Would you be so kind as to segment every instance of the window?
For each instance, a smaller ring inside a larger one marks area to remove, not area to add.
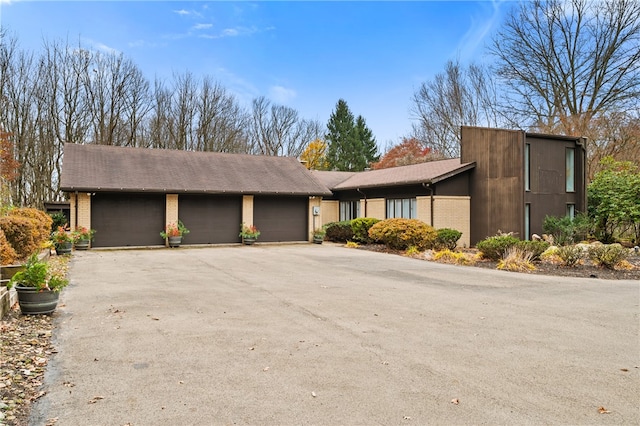
[[[530,191],[530,144],[525,144],[524,157],[524,173],[525,187],[525,191]]]
[[[387,218],[416,218],[416,198],[406,198],[404,199],[387,199],[386,202]]]
[[[575,218],[575,204],[567,204],[566,211],[566,216],[572,219]]]
[[[575,149],[571,148],[566,148],[566,164],[565,168],[566,186],[566,192],[575,192]]]
[[[525,204],[525,209],[524,214],[525,212],[524,224],[525,230],[524,228],[525,234],[525,239],[529,241],[531,233],[530,230],[530,212],[531,206],[530,202]]]
[[[358,200],[356,201],[340,201],[340,214],[339,219],[340,221],[351,220],[359,217],[360,209],[360,201]]]

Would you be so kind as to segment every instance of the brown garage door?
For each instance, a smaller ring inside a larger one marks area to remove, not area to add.
[[[92,246],[97,247],[144,246],[161,245],[165,244],[159,234],[164,229],[165,208],[165,194],[131,194],[109,193],[97,193],[91,197],[91,226],[96,232]]]
[[[178,210],[180,219],[190,231],[183,239],[183,244],[204,244],[227,243],[236,243],[241,241],[239,235],[242,212],[242,198],[238,196],[183,195],[179,195],[178,200],[179,206]]]
[[[254,223],[261,232],[258,241],[267,242],[292,241],[308,241],[308,197],[262,197],[256,196],[254,199]]]

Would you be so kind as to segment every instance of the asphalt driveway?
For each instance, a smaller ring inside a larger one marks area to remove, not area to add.
[[[35,426],[57,419],[54,425],[301,425],[375,424],[394,425],[457,424],[640,424],[639,282],[549,277],[452,266],[336,246],[294,245],[76,252],[70,266],[71,285],[62,293],[53,342],[59,352],[50,360],[45,382],[46,395],[34,405],[31,422]]]

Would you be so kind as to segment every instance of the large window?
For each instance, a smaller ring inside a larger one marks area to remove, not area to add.
[[[566,192],[575,192],[575,149],[571,148],[566,148],[566,165],[565,169],[566,169],[565,173],[566,181]]]
[[[524,157],[524,167],[525,191],[530,191],[530,144],[525,144]]]
[[[359,217],[360,209],[360,201],[358,200],[356,201],[340,201],[340,214],[339,219],[340,221],[351,220]]]
[[[416,218],[416,198],[406,198],[402,199],[386,199],[386,218]]]
[[[572,219],[576,218],[575,217],[575,204],[567,204],[566,211],[566,216]]]

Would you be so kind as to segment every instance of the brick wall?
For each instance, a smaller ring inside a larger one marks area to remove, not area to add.
[[[339,201],[335,200],[321,200],[321,224],[324,225],[331,222],[335,222],[339,220]]]
[[[451,228],[462,232],[462,236],[458,242],[459,246],[469,247],[471,239],[470,230],[470,197],[466,196],[434,196],[434,226],[436,229],[445,228]]]
[[[253,218],[254,196],[252,195],[244,195],[242,202],[242,221],[245,225],[249,226],[253,225]]]
[[[177,223],[179,217],[178,204],[178,200],[179,196],[176,194],[166,194],[166,213],[165,211],[166,224]]]

